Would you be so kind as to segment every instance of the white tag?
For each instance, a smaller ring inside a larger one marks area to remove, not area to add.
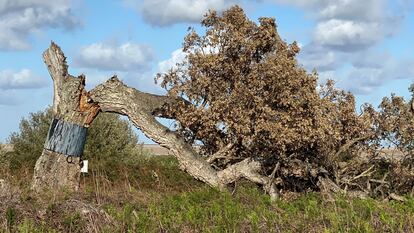
[[[88,160],[83,160],[83,167],[81,169],[81,173],[88,173]]]

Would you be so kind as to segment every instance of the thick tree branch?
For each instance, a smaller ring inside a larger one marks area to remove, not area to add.
[[[145,135],[160,145],[172,151],[176,158],[179,160],[181,168],[194,177],[215,187],[220,187],[221,183],[218,178],[214,169],[202,158],[197,154],[191,146],[184,142],[182,138],[158,122],[152,114],[154,110],[160,107],[160,103],[165,103],[171,100],[154,95],[141,92],[125,85],[115,77],[91,90],[91,98],[96,102],[98,102],[102,110],[108,112],[113,112],[128,116],[135,126],[141,130]]]
[[[186,171],[192,176],[214,187],[222,189],[228,184],[233,182],[243,177],[256,183],[264,185],[268,184],[270,180],[268,177],[262,176],[259,173],[261,166],[260,162],[250,159],[246,159],[238,163],[232,165],[221,171],[214,170],[209,163],[205,160],[188,144],[178,135],[159,123],[154,117],[160,115],[153,112],[164,112],[163,107],[176,104],[182,100],[172,98],[144,93],[124,85],[118,78],[114,77],[90,91],[90,95],[94,102],[97,102],[103,111],[116,113],[128,116],[135,126],[141,130],[145,135],[160,145],[172,151],[175,156],[178,160],[182,169]],[[212,157],[222,156],[222,154],[231,149],[232,145],[229,145]]]
[[[217,174],[221,181],[226,184],[232,183],[241,178],[245,178],[253,182],[260,184],[266,184],[268,181],[267,177],[259,175],[260,170],[261,166],[260,162],[252,160],[251,158],[248,158],[238,163],[231,165]]]

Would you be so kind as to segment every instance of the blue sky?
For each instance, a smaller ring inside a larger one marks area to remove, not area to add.
[[[298,41],[302,49],[298,61],[309,71],[315,68],[319,72],[321,81],[331,78],[337,81],[338,87],[351,91],[356,95],[358,104],[368,102],[377,106],[383,97],[395,93],[409,98],[408,86],[414,82],[414,0],[335,0],[152,0],[91,0],[87,1],[75,0],[0,0],[0,85],[0,142],[5,142],[12,131],[17,131],[21,117],[27,117],[29,113],[45,109],[52,101],[52,83],[41,56],[52,40],[59,44],[68,58],[71,74],[76,75],[85,73],[89,89],[116,74],[129,85],[144,91],[163,94],[163,90],[154,84],[153,80],[155,73],[164,71],[184,57],[180,49],[188,27],[193,26],[200,30],[198,23],[205,12],[209,9],[221,11],[235,4],[241,5],[252,20],[263,16],[276,18],[280,35],[288,42]]]

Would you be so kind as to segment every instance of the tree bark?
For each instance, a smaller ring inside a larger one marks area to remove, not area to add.
[[[182,99],[146,93],[124,85],[117,77],[113,77],[104,83],[99,85],[89,92],[84,91],[84,75],[76,78],[68,74],[64,55],[58,46],[52,43],[51,47],[44,54],[45,61],[54,82],[55,95],[54,99],[53,110],[56,119],[60,119],[82,127],[87,127],[92,121],[100,109],[105,112],[112,112],[127,116],[137,128],[141,130],[146,136],[165,148],[169,149],[179,162],[180,168],[195,178],[211,186],[225,191],[227,185],[241,178],[245,178],[253,182],[262,184],[265,190],[274,197],[278,194],[272,178],[260,175],[261,163],[251,158],[246,159],[221,170],[216,170],[189,145],[180,136],[157,121],[155,117],[175,118],[170,113],[169,109],[189,103]],[[66,187],[72,190],[77,190],[79,175],[79,167],[66,162],[66,155],[61,154],[45,149],[36,164],[33,182],[33,189],[38,190],[42,188],[51,186],[59,188]],[[223,156],[226,151],[219,151],[220,155],[212,155],[212,157]],[[68,143],[62,143],[63,137],[55,142],[64,145]],[[82,108],[82,103],[88,105]]]
[[[52,42],[51,47],[44,52],[43,57],[53,81],[54,85],[53,116],[52,123],[45,144],[44,149],[34,168],[34,173],[32,183],[32,190],[39,192],[46,190],[58,191],[65,189],[72,191],[77,191],[79,185],[80,169],[79,164],[86,138],[86,134],[87,128],[99,112],[99,106],[95,103],[91,102],[85,89],[85,78],[83,75],[76,77],[69,75],[65,56],[58,46]]]

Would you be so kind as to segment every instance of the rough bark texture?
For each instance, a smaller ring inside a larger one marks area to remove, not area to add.
[[[58,46],[52,43],[49,49],[44,52],[43,57],[53,81],[54,85],[53,113],[54,119],[58,119],[62,122],[66,122],[81,127],[88,127],[99,111],[99,106],[91,102],[84,87],[85,83],[85,76],[74,77],[68,74],[68,69],[65,56]],[[32,184],[32,189],[38,192],[47,189],[58,191],[64,188],[73,191],[78,190],[80,173],[79,162],[79,157],[73,158],[72,163],[67,163],[67,154],[61,154],[51,150],[44,149],[35,166]],[[64,137],[70,134],[71,129],[68,129],[64,135],[57,140],[47,140],[46,145],[48,149],[53,148],[62,147],[63,142],[68,139]],[[84,143],[85,138],[77,141],[78,145]]]

